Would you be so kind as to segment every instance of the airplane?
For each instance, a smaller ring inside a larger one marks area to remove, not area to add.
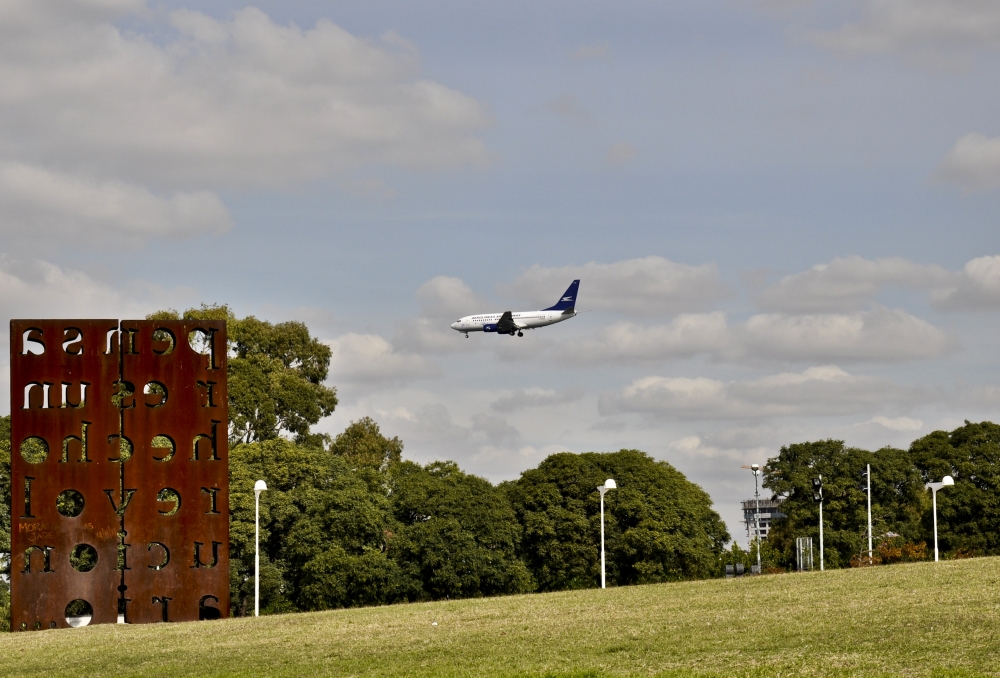
[[[536,311],[492,313],[466,316],[451,324],[451,328],[464,334],[468,339],[470,332],[480,331],[490,333],[516,335],[523,338],[523,329],[533,329],[561,322],[576,316],[575,303],[580,281],[575,279],[556,304],[548,308]]]

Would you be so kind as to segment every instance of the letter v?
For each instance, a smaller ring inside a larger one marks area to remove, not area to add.
[[[115,505],[115,501],[113,496],[114,490],[109,489],[105,489],[104,492],[108,497],[116,514],[120,517],[125,513],[133,495],[136,491],[136,489],[128,489],[124,490],[124,499],[120,507]]]

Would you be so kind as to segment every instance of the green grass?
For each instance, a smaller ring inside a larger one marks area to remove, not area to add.
[[[1000,558],[982,559],[761,577],[407,605],[195,623],[140,626],[113,625],[0,635],[0,675],[145,676],[271,675],[292,676],[545,676],[575,678],[627,675],[688,676],[963,676],[1000,675]]]

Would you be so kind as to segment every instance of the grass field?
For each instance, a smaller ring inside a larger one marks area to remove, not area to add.
[[[208,622],[143,626],[114,625],[0,635],[0,676],[187,676],[270,675],[293,676],[547,676],[586,677],[630,675],[697,676],[959,676],[1000,675],[1000,558],[977,559],[874,568],[535,595],[405,605]]]

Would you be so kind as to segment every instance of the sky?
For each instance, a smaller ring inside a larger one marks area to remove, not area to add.
[[[495,482],[517,477],[552,453],[638,448],[673,465],[706,490],[737,541],[747,543],[738,502],[753,495],[753,477],[741,465],[766,462],[785,444],[831,438],[869,449],[898,445],[969,420],[997,420],[1000,317],[1000,67],[1000,5],[993,0],[791,0],[396,2],[173,0],[5,0],[0,6],[0,307],[8,317],[141,317],[155,310],[227,302],[239,316],[302,321],[333,350],[330,377],[341,403],[316,429],[333,434],[369,415],[418,462],[447,458]],[[518,337],[454,333],[448,324],[466,314],[549,307],[574,278],[582,279],[576,319]],[[0,378],[9,377],[8,344],[0,353]]]

